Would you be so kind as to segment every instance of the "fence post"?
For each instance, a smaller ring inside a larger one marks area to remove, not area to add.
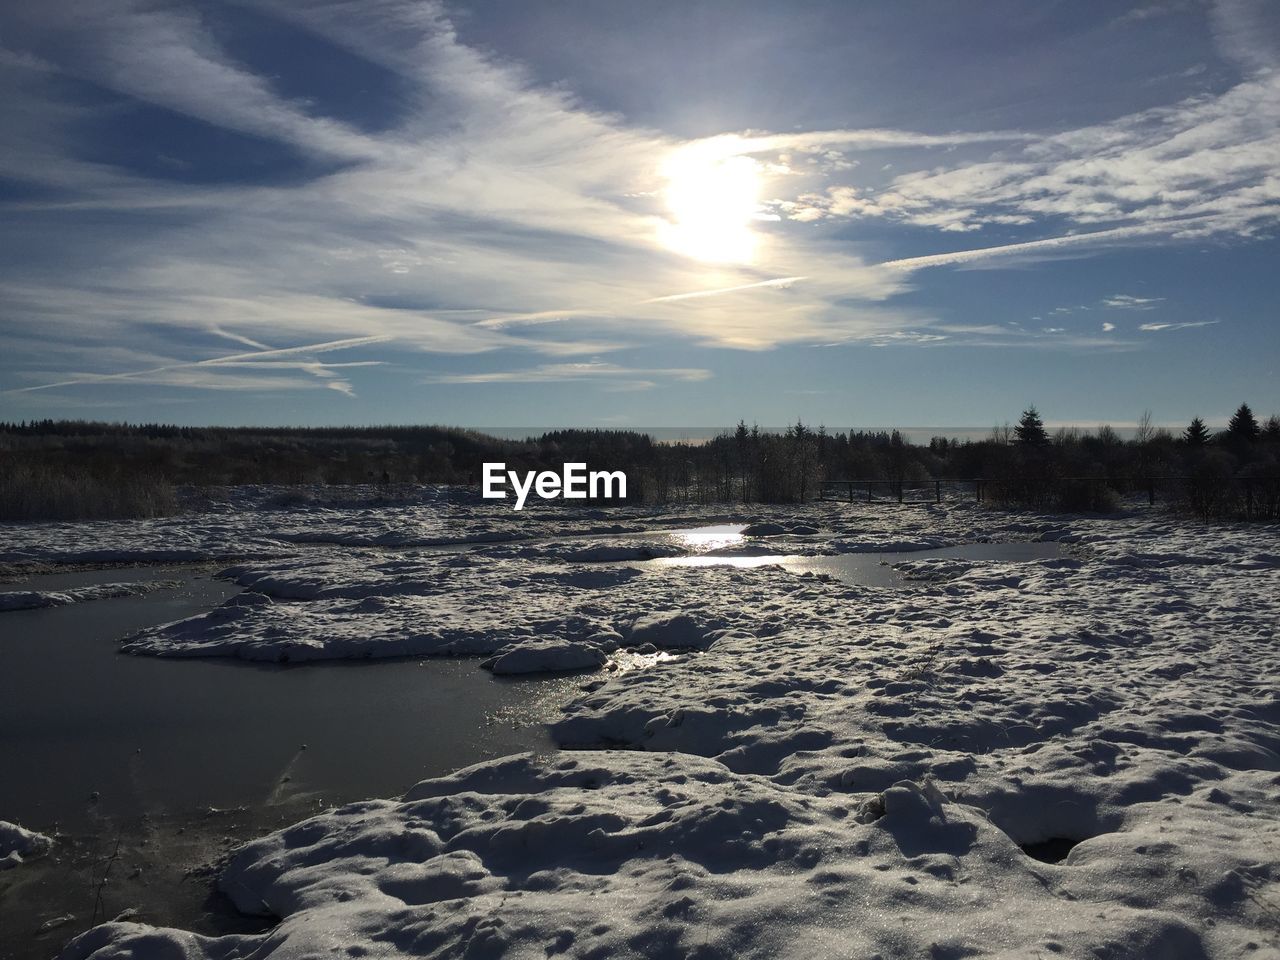
[[[896,484],[897,487],[898,501],[900,505],[903,501],[903,497],[904,481],[900,480]]]
[[[937,504],[941,504],[941,499],[940,480],[935,480],[935,499]]]
[[[869,479],[867,482],[867,488],[866,499],[867,503],[872,503],[872,483]]]
[[[1253,501],[1252,482],[1251,478],[1243,478],[1246,495],[1246,517],[1252,520],[1253,508]]]
[[[848,499],[850,503],[854,503],[854,482],[849,480],[848,487]]]
[[[1153,478],[1148,478],[1149,505],[1153,506],[1155,502],[1155,483]]]

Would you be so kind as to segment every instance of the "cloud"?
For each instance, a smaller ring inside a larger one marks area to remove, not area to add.
[[[1154,308],[1159,303],[1164,302],[1165,298],[1143,298],[1125,294],[1118,294],[1101,300],[1103,306],[1118,309],[1149,310]]]
[[[711,371],[697,368],[662,368],[646,369],[634,368],[598,361],[576,363],[546,364],[526,369],[469,373],[442,373],[427,377],[421,382],[435,384],[543,383],[564,382],[597,381],[607,382],[612,389],[648,389],[656,386],[656,380],[661,379],[682,382],[694,382],[706,380],[712,377]]]
[[[911,271],[932,267],[968,264],[998,258],[1021,256],[1028,254],[1056,253],[1064,249],[1079,246],[1131,240],[1138,237],[1150,236],[1158,231],[1145,225],[1054,237],[981,248],[972,248],[945,253],[921,256],[883,262],[882,266],[896,270]]]
[[[1141,111],[1104,123],[1047,136],[998,155],[946,167],[903,173],[879,190],[841,183],[803,196],[784,212],[797,220],[879,218],[951,232],[969,232],[988,227],[1025,225],[1055,218],[1092,232],[1093,239],[1158,235],[1173,239],[1220,235],[1251,238],[1280,224],[1280,180],[1275,171],[1275,157],[1280,154],[1280,71],[1267,69],[1254,73],[1221,94],[1193,96],[1174,105]],[[1116,229],[1132,229],[1136,233],[1116,234]]]
[[[10,343],[23,344],[21,381],[9,396],[115,381],[183,384],[202,389],[352,389],[359,368],[314,362],[318,346],[297,349],[297,362],[267,367],[276,343],[353,343],[389,356],[527,354],[526,382],[545,382],[576,366],[568,361],[670,340],[728,349],[763,350],[787,344],[1059,346],[1052,338],[1018,338],[953,324],[895,299],[912,288],[913,271],[944,265],[978,266],[1180,238],[1254,235],[1276,222],[1276,78],[1257,73],[1224,92],[1066,132],[860,129],[742,131],[690,141],[590,108],[561,86],[539,86],[523,68],[463,43],[441,4],[414,0],[245,0],[258,14],[304,29],[391,73],[403,85],[396,116],[375,131],[327,115],[323,104],[284,95],[272,71],[250,69],[198,5],[57,0],[39,5],[10,5],[0,17],[3,30],[0,175],[25,185],[25,197],[6,201],[0,239],[23,255],[0,264],[0,302]],[[707,159],[746,158],[759,181],[759,207],[746,225],[756,254],[749,263],[711,264],[672,251],[662,240],[675,215],[665,201],[664,163],[689,152]],[[285,179],[204,176],[216,158],[180,155],[163,142],[164,173],[106,160],[85,125],[145,104],[222,131],[276,145],[301,158]],[[880,264],[837,235],[842,225],[860,217],[902,223],[958,239],[1001,228],[1000,242]],[[612,371],[578,376],[593,382],[653,382],[678,375],[618,365]],[[201,360],[211,336],[242,344],[256,353]],[[893,149],[892,165],[857,164],[856,152]],[[111,349],[122,342],[159,361],[139,363]],[[67,360],[60,370],[32,369],[44,356]],[[58,352],[73,346],[97,350],[83,357]]]
[[[1215,0],[1210,7],[1210,22],[1215,42],[1224,55],[1251,71],[1270,71],[1280,67],[1280,29],[1274,17],[1274,6],[1267,0]]]
[[[1203,327],[1218,324],[1219,320],[1209,320],[1207,321],[1179,322],[1149,323],[1140,325],[1138,330],[1145,331],[1159,331],[1185,329]]]
[[[120,383],[173,385],[213,389],[260,389],[288,384],[291,389],[305,387],[306,383],[274,377],[227,376],[208,368],[300,369],[322,378],[331,376],[331,370],[343,367],[375,365],[379,362],[324,364],[311,360],[304,362],[276,361],[270,358],[295,356],[301,354],[311,356],[383,342],[389,338],[372,336],[346,339],[307,345],[263,350],[185,362],[171,362],[141,370],[106,374],[80,373],[70,375],[65,379],[0,392],[13,395],[84,384],[103,384]]]
[[[1102,330],[1105,332],[1113,332],[1116,328],[1116,324],[1109,322],[1104,322],[1102,325]]]
[[[644,303],[657,303],[716,296],[748,290],[767,287],[783,288],[808,278],[801,276],[777,278],[729,287],[667,295],[651,298]]]

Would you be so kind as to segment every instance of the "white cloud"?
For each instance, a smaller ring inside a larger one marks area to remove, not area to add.
[[[471,373],[443,373],[424,378],[423,383],[455,384],[538,383],[596,381],[607,383],[611,388],[628,390],[647,389],[656,386],[656,380],[668,380],[680,382],[696,382],[711,378],[711,371],[697,368],[634,368],[598,361],[575,363],[545,364],[532,368],[504,371],[494,371]]]
[[[1031,344],[1073,339],[999,336],[893,303],[919,268],[1069,254],[1078,248],[1225,233],[1246,236],[1276,221],[1276,79],[1254,75],[1227,92],[1048,137],[1024,131],[928,132],[870,129],[738,133],[688,142],[588,108],[562,89],[537,86],[521,68],[462,44],[439,4],[406,0],[257,3],[393,71],[406,86],[402,116],[376,134],[322,115],[315,105],[281,96],[272,77],[255,73],[226,51],[193,7],[110,0],[92,6],[62,0],[9,12],[40,50],[0,49],[0,122],[6,131],[0,174],[40,187],[27,202],[8,204],[23,220],[0,226],[5,241],[57,238],[58,261],[0,269],[0,302],[12,342],[33,343],[32,355],[53,355],[58,343],[95,346],[101,354],[17,391],[117,380],[247,388],[249,380],[350,392],[342,365],[317,363],[300,347],[297,363],[267,367],[272,344],[348,342],[437,355],[522,350],[537,359],[592,357],[658,338],[753,351],[785,344]],[[95,160],[79,129],[90,113],[65,95],[61,73],[219,127],[285,144],[331,172],[280,185],[193,184],[145,177]],[[778,223],[752,220],[758,256],[750,265],[707,265],[663,248],[663,160],[687,148],[756,161]],[[1060,235],[874,264],[823,232],[823,223],[874,216],[955,234],[1032,224],[1069,224]],[[894,148],[893,178],[883,190],[860,183],[856,151]],[[677,375],[618,366],[580,379],[641,382]],[[243,344],[256,354],[201,360],[209,335]],[[107,349],[124,341],[165,359],[137,365]],[[562,376],[571,363],[530,364],[526,376]]]
[[[1209,320],[1207,321],[1179,322],[1149,323],[1140,325],[1139,329],[1143,331],[1162,331],[1204,327],[1214,325],[1221,321],[1215,320]]]
[[[1160,231],[1150,226],[1134,226],[1077,234],[1071,234],[1031,241],[1002,244],[998,246],[960,250],[952,252],[886,261],[882,266],[898,270],[911,271],[931,267],[967,264],[997,258],[1042,254],[1057,253],[1064,249],[1084,245],[1097,245],[1109,242],[1128,241],[1140,237],[1148,237]]]
[[[301,370],[322,379],[332,379],[332,370],[345,367],[380,365],[378,361],[326,364],[310,359],[302,361],[279,361],[271,358],[304,355],[309,358],[326,353],[384,342],[388,338],[375,336],[354,338],[283,348],[267,349],[190,361],[172,361],[144,369],[112,373],[72,373],[62,379],[0,392],[14,395],[85,384],[118,384],[122,383],[184,386],[208,389],[266,389],[288,384],[291,390],[308,386],[305,382],[270,376],[227,375],[215,368],[265,370]],[[324,385],[334,389],[332,382]]]
[[[1145,298],[1124,294],[1118,294],[1101,300],[1102,304],[1107,307],[1117,309],[1149,310],[1154,309],[1157,304],[1164,302],[1165,298],[1161,297],[1151,298]]]
[[[1210,21],[1216,44],[1226,56],[1252,71],[1269,71],[1280,67],[1280,28],[1274,16],[1274,4],[1269,0],[1213,0]]]
[[[984,159],[901,174],[880,190],[842,184],[804,195],[783,211],[796,221],[876,217],[947,231],[967,232],[986,227],[1028,224],[1054,218],[1093,232],[1089,235],[1073,232],[1070,239],[1035,241],[1043,244],[1082,243],[1121,237],[1152,236],[1180,239],[1217,235],[1251,237],[1280,224],[1280,181],[1274,164],[1280,153],[1280,71],[1258,71],[1219,95],[1193,97],[1174,105],[1142,111],[1103,124],[1066,131]],[[1003,247],[983,247],[981,256],[990,256]],[[1006,245],[1024,251],[1036,248]]]

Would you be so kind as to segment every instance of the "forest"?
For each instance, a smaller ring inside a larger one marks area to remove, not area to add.
[[[934,437],[927,445],[910,443],[897,431],[833,431],[798,422],[782,430],[766,430],[743,423],[704,443],[662,443],[637,430],[558,429],[524,440],[503,439],[472,430],[440,426],[301,427],[198,427],[43,420],[0,424],[0,521],[25,521],[151,516],[179,512],[197,490],[245,484],[296,486],[369,486],[405,498],[416,484],[478,485],[482,463],[500,461],[519,470],[558,469],[565,461],[627,472],[630,499],[647,503],[691,502],[790,503],[826,496],[914,501],[965,495],[995,504],[1049,510],[1099,512],[1117,508],[1125,496],[1136,496],[1203,516],[1275,520],[1280,514],[1280,416],[1261,421],[1242,403],[1225,430],[1211,431],[1199,417],[1178,433],[1153,426],[1145,413],[1129,439],[1109,428],[1048,430],[1034,406],[981,441]]]

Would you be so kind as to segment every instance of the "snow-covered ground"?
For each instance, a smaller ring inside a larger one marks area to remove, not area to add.
[[[170,588],[176,585],[176,581],[155,580],[146,582],[124,582],[100,584],[57,590],[36,590],[0,591],[0,612],[44,608],[101,599],[144,595],[151,592]]]
[[[106,924],[74,940],[64,956],[209,958],[386,954],[423,956],[1280,957],[1280,711],[1276,643],[1280,604],[1280,537],[1275,527],[1190,524],[1153,512],[1092,519],[1000,514],[960,504],[941,508],[817,504],[801,509],[539,512],[524,515],[443,498],[437,506],[231,511],[183,527],[194,558],[243,557],[229,572],[247,591],[207,615],[146,632],[128,641],[133,654],[289,660],[483,652],[494,670],[606,667],[590,676],[553,729],[561,754],[504,758],[415,786],[404,798],[345,806],[240,848],[219,883],[242,910],[282,918],[268,934],[213,939],[131,923]],[[671,567],[648,559],[685,551],[819,555],[938,547],[982,540],[1056,540],[1066,554],[1029,562],[927,558],[903,563],[907,589],[860,586],[771,566]],[[86,553],[166,548],[172,520],[24,530],[6,542],[0,562],[84,560]],[[644,531],[722,521],[750,524],[748,541],[641,536]],[[418,547],[453,540],[537,538],[446,555]],[[621,658],[675,650],[622,670]]]
[[[17,824],[0,820],[0,871],[19,866],[29,859],[44,855],[51,848],[53,841],[47,836],[24,828]]]

